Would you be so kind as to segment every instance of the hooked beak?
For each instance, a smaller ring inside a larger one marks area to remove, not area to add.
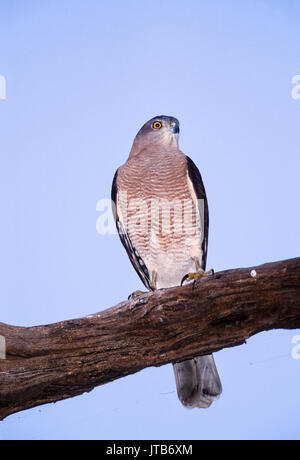
[[[178,134],[180,130],[179,128],[179,124],[175,123],[172,123],[170,129],[172,133],[177,134]]]

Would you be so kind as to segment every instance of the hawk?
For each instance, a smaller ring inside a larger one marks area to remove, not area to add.
[[[209,221],[207,198],[201,175],[193,161],[180,150],[178,145],[179,123],[176,118],[162,115],[155,117],[144,124],[135,137],[129,156],[125,164],[119,168],[115,174],[112,187],[112,199],[117,229],[122,243],[126,250],[130,260],[144,285],[150,290],[173,287],[190,280],[194,280],[211,272],[205,272],[206,265]],[[183,405],[190,408],[196,407],[207,408],[221,393],[222,387],[212,354],[173,364],[178,396]]]

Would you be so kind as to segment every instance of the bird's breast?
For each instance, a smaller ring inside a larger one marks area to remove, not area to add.
[[[192,196],[188,182],[186,161],[186,157],[181,153],[175,154],[136,156],[121,167],[118,173],[118,214],[122,216],[123,224],[126,229],[133,244],[141,256],[150,272],[154,270],[158,272],[158,282],[160,287],[167,287],[179,284],[182,277],[190,268],[194,267],[193,256],[200,256],[200,224],[197,206]]]

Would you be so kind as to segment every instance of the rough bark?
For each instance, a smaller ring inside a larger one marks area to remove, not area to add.
[[[266,264],[256,267],[223,271],[199,280],[194,286],[188,285],[144,294],[135,299],[123,302],[102,312],[81,318],[48,325],[24,328],[0,323],[0,335],[6,339],[6,359],[0,359],[0,420],[15,412],[35,406],[68,398],[91,390],[96,386],[136,372],[148,366],[157,366],[212,352],[244,343],[247,338],[261,331],[280,328],[291,329],[300,328],[300,257],[289,260]]]

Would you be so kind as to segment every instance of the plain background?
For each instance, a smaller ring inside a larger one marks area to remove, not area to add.
[[[210,207],[210,227],[208,265],[216,270],[243,267],[299,256],[299,147],[300,100],[292,99],[292,77],[300,73],[300,6],[298,1],[258,0],[233,1],[167,0],[157,1],[35,0],[0,0],[0,72],[7,81],[7,98],[0,101],[0,204],[1,214],[0,245],[0,309],[2,322],[22,326],[38,325],[87,315],[114,305],[142,286],[116,235],[99,235],[96,230],[98,199],[109,198],[113,173],[127,158],[134,136],[144,122],[158,114],[173,115],[181,121],[180,146],[198,165],[205,183]],[[300,331],[273,331],[255,336],[242,346],[217,352],[215,357],[223,385],[222,397],[208,410],[185,410],[177,399],[172,367],[151,368],[95,389],[89,394],[15,414],[0,423],[0,439],[276,439],[299,438],[300,378],[300,361],[292,359],[292,337]]]

